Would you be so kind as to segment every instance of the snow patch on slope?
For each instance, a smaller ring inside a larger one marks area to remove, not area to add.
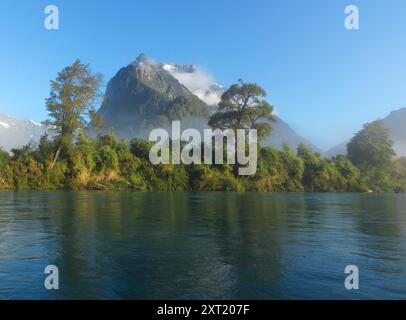
[[[0,126],[1,126],[5,128],[10,128],[10,125],[7,123],[0,121]]]

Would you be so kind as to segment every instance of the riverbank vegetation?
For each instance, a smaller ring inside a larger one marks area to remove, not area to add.
[[[149,157],[150,142],[136,139],[128,143],[118,139],[111,135],[100,136],[95,140],[81,133],[70,147],[70,153],[62,155],[51,170],[55,152],[58,147],[57,141],[44,136],[38,146],[26,146],[13,152],[11,156],[4,152],[0,152],[0,189],[25,190],[76,190],[87,189],[110,190],[167,191],[200,190],[211,191],[254,191],[277,192],[357,192],[376,191],[381,192],[406,191],[406,159],[402,158],[392,162],[388,167],[357,167],[345,155],[327,159],[303,145],[295,152],[287,147],[280,151],[270,147],[259,148],[257,173],[252,176],[237,176],[231,165],[193,165],[151,165]]]
[[[54,132],[51,138],[45,134],[38,144],[12,150],[11,155],[0,150],[0,189],[19,190],[80,190],[84,189],[107,190],[164,191],[252,191],[275,192],[406,192],[406,158],[396,159],[389,133],[380,120],[367,125],[348,143],[348,156],[326,158],[304,145],[300,145],[296,151],[286,146],[281,150],[270,147],[259,147],[257,172],[251,176],[239,176],[235,166],[226,164],[152,165],[149,159],[150,142],[138,139],[127,142],[116,138],[113,133],[90,137],[87,133],[87,124],[91,121],[96,131],[103,124],[94,109],[99,93],[100,75],[92,73],[88,66],[77,62],[61,71],[55,81],[51,81],[51,95],[46,101],[49,118],[47,123]],[[263,98],[267,94],[258,85],[240,82],[225,92],[219,105],[219,111],[211,117],[209,124],[219,129],[258,129],[260,139],[272,134],[273,108]]]

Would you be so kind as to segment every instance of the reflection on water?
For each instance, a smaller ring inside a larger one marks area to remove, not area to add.
[[[250,193],[118,193],[63,192],[57,193],[0,193],[0,299],[62,299],[66,298],[119,299],[292,299],[298,298],[345,299],[406,298],[406,196],[391,194],[272,194]],[[349,264],[358,265],[360,272],[360,291],[347,291],[344,286],[344,267]],[[47,291],[44,287],[44,267],[50,264],[58,265],[60,275],[60,291]]]

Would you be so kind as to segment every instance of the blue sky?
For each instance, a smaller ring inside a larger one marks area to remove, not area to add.
[[[2,0],[0,4],[0,111],[19,118],[27,118],[40,121],[46,118],[44,102],[49,93],[49,80],[55,78],[57,72],[78,58],[91,65],[94,70],[104,74],[106,83],[122,67],[134,60],[142,51],[158,61],[198,64],[211,73],[218,83],[228,86],[240,78],[260,84],[269,94],[268,100],[276,107],[278,114],[299,133],[325,149],[348,138],[365,123],[387,115],[390,111],[406,106],[406,0],[347,0],[274,0],[193,0],[114,0],[93,1],[63,0]],[[49,4],[58,5],[60,12],[60,31],[50,31],[44,28],[44,7]],[[344,28],[344,8],[349,4],[358,5],[360,12],[360,30],[350,31]]]

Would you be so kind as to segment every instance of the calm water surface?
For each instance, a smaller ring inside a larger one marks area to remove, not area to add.
[[[406,299],[406,195],[384,194],[279,194],[245,193],[117,193],[57,192],[53,193],[0,193],[0,299],[195,299],[390,299]],[[60,275],[60,291],[47,291],[44,287],[44,267],[50,264],[58,265]],[[360,271],[360,289],[349,291],[344,288],[344,267],[349,264],[358,266]]]

